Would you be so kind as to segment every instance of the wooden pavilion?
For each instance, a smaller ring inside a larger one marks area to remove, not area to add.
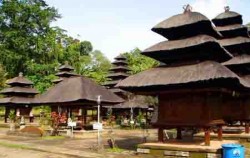
[[[101,95],[101,105],[112,105],[117,104],[123,102],[123,100],[108,90],[92,81],[92,80],[82,76],[75,76],[73,77],[65,78],[61,81],[52,87],[46,92],[36,97],[35,102],[37,104],[42,104],[42,105],[46,104],[52,106],[52,112],[56,112],[64,114],[68,117],[72,117],[72,112],[76,112],[75,118],[77,117],[78,126],[82,127],[89,123],[91,120],[88,119],[87,112],[88,109],[93,109],[96,104],[98,95]]]
[[[200,13],[191,11],[191,7],[187,4],[184,13],[173,16],[157,24],[152,30],[157,33],[169,39],[159,43],[145,50],[142,54],[155,59],[166,64],[166,65],[153,68],[129,77],[119,83],[116,87],[139,94],[151,94],[158,95],[159,104],[158,111],[158,115],[154,126],[159,128],[158,133],[158,137],[159,141],[163,141],[163,129],[177,128],[177,139],[182,139],[182,128],[202,128],[205,133],[205,144],[210,145],[210,131],[214,128],[219,128],[218,139],[222,140],[222,127],[225,123],[222,116],[222,108],[227,105],[223,103],[223,97],[231,96],[236,91],[243,90],[249,90],[250,84],[224,66],[219,63],[231,59],[232,55],[218,43],[217,38],[222,38],[221,34],[215,30],[210,20]]]
[[[5,97],[0,99],[0,104],[1,106],[5,106],[5,123],[7,123],[7,119],[9,114],[12,109],[14,110],[16,115],[20,117],[23,116],[30,119],[30,123],[31,122],[33,121],[33,117],[30,114],[30,113],[32,109],[33,103],[32,104],[35,95],[38,94],[37,90],[36,90],[32,87],[33,83],[29,80],[24,77],[23,74],[24,73],[19,73],[19,76],[11,79],[7,81],[7,85],[10,86],[6,88],[1,91],[0,93],[4,95],[4,96]]]
[[[216,26],[216,29],[223,35],[223,39],[219,40],[220,44],[234,56],[231,60],[224,62],[223,65],[227,66],[231,70],[241,77],[247,80],[246,75],[250,75],[250,40],[248,32],[248,28],[241,23],[243,23],[242,16],[238,13],[231,11],[229,7],[225,7],[225,11],[217,16],[212,20]],[[248,97],[243,93],[237,94],[230,97],[225,98],[223,102],[229,106],[223,109],[223,114],[224,120],[230,123],[237,121],[245,122],[245,132],[249,134],[250,111],[250,103]]]

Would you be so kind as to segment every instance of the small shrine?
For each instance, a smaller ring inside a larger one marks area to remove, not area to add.
[[[72,71],[75,70],[66,62],[64,66],[63,64],[59,69],[59,71],[56,75],[60,77],[58,81],[55,82],[56,84],[44,93],[36,97],[34,103],[40,105],[47,105],[51,106],[52,112],[55,112],[65,116],[67,119],[70,118],[77,123],[76,129],[77,128],[81,129],[87,125],[91,122],[97,120],[97,110],[96,106],[97,102],[97,98],[100,94],[101,98],[101,105],[103,106],[108,105],[112,105],[117,104],[123,102],[123,98],[120,98],[110,91],[103,87],[99,85],[90,79],[73,73]],[[61,125],[63,126],[67,126],[67,120]]]
[[[126,57],[122,55],[120,55],[114,58],[116,60],[111,64],[113,65],[111,69],[110,68],[110,72],[107,77],[108,79],[108,80],[104,85],[105,87],[109,89],[114,93],[121,96],[122,94],[123,96],[125,92],[122,90],[114,86],[117,84],[122,80],[128,77],[129,75],[129,71],[128,64],[126,60]]]
[[[220,45],[217,39],[223,39],[222,35],[213,26],[212,22],[206,17],[200,13],[192,11],[191,6],[187,5],[184,9],[184,13],[172,16],[156,25],[151,30],[169,39],[152,46],[142,52],[142,54],[155,59],[166,64],[161,66],[153,68],[131,76],[118,83],[117,87],[127,91],[134,92],[138,94],[151,94],[158,96],[159,103],[157,116],[153,125],[158,128],[158,141],[164,142],[164,129],[170,129],[175,128],[177,131],[177,139],[182,140],[182,130],[188,128],[193,128],[205,131],[205,137],[204,139],[205,145],[210,145],[210,132],[214,129],[218,129],[218,139],[222,141],[222,127],[227,122],[223,119],[222,110],[228,105],[223,102],[223,98],[233,95],[236,91],[249,90],[250,84],[220,63],[231,59],[233,55]]]
[[[116,60],[111,64],[113,65],[108,76],[108,80],[104,85],[107,89],[111,90],[111,91],[125,100],[125,102],[112,106],[112,110],[112,114],[117,118],[121,118],[121,120],[126,119],[134,120],[140,113],[144,115],[146,120],[149,120],[150,116],[148,115],[151,115],[153,110],[152,109],[148,104],[147,99],[145,96],[139,95],[135,95],[126,91],[123,90],[117,87],[115,87],[119,82],[126,78],[130,75],[129,72],[130,70],[128,66],[127,60],[125,56],[121,54],[121,55],[118,56],[114,58]],[[111,108],[111,107],[105,107],[107,108]],[[123,122],[120,123],[123,124]]]
[[[0,99],[0,104],[1,106],[5,106],[5,123],[7,123],[8,118],[10,111],[10,110],[14,110],[15,115],[20,118],[22,116],[29,119],[31,123],[33,121],[33,117],[34,116],[30,115],[32,108],[33,104],[33,100],[36,94],[38,94],[38,91],[32,87],[34,85],[33,84],[30,80],[26,79],[23,75],[23,73],[19,73],[19,76],[8,80],[6,84],[8,85],[8,87],[2,90],[0,93],[4,95],[4,97]]]

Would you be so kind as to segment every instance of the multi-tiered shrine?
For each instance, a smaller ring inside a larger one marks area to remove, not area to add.
[[[116,60],[111,64],[113,65],[111,69],[110,70],[110,74],[107,76],[108,80],[104,85],[105,87],[109,89],[114,93],[120,96],[124,96],[124,91],[114,86],[117,84],[122,80],[128,77],[129,75],[128,71],[129,72],[130,71],[128,67],[128,64],[126,60],[126,57],[122,55],[120,55],[114,58]]]
[[[121,54],[121,55],[118,56],[114,58],[116,60],[111,64],[113,65],[108,76],[108,81],[103,85],[108,89],[109,89],[114,93],[121,97],[125,100],[125,102],[112,106],[112,114],[118,117],[122,116],[127,118],[128,119],[133,119],[133,117],[136,117],[141,111],[148,119],[148,112],[150,109],[145,96],[135,95],[131,93],[127,92],[116,87],[115,86],[121,81],[129,76],[129,72],[130,70],[128,66],[127,60],[125,56]]]
[[[229,7],[225,7],[225,11],[217,16],[212,20],[216,26],[216,29],[223,35],[223,39],[219,40],[220,44],[234,56],[231,60],[224,62],[223,65],[224,65],[241,77],[247,80],[247,76],[250,75],[250,40],[248,32],[248,28],[241,23],[243,23],[242,16],[238,13],[231,11]],[[224,107],[223,112],[224,120],[231,124],[237,121],[241,121],[241,124],[245,123],[245,132],[249,134],[250,110],[250,103],[248,98],[244,92],[242,92],[231,96],[224,99],[224,103],[229,105],[228,107]]]
[[[10,110],[14,110],[16,115],[20,117],[21,116],[28,117],[32,121],[31,115],[30,117],[30,111],[31,113],[33,102],[32,104],[35,95],[39,93],[32,87],[34,85],[33,84],[30,80],[26,79],[23,75],[23,73],[19,73],[19,76],[11,79],[7,81],[7,83],[8,87],[2,90],[0,93],[4,95],[4,96],[5,97],[0,99],[0,104],[1,106],[5,106],[6,110],[5,111],[5,122],[6,124],[7,120]]]
[[[58,70],[60,71],[57,73],[56,72],[56,76],[60,77],[52,82],[55,83],[55,84],[61,82],[63,79],[72,77],[79,76],[73,72],[74,70],[74,68],[67,63],[69,62],[65,62],[65,64],[60,66]]]
[[[177,128],[177,139],[182,139],[182,129],[187,128],[197,128],[205,130],[205,144],[210,145],[210,131],[214,128],[218,128],[218,138],[222,140],[222,127],[225,123],[222,114],[222,109],[227,105],[223,103],[223,98],[231,95],[240,90],[247,90],[250,85],[237,75],[224,66],[219,63],[224,62],[232,58],[231,54],[221,46],[217,39],[223,37],[220,33],[216,31],[209,19],[200,13],[191,11],[189,4],[185,9],[184,13],[173,16],[156,25],[152,30],[168,39],[153,46],[145,50],[142,54],[155,59],[166,64],[166,65],[150,69],[140,73],[131,76],[120,82],[117,86],[125,90],[142,94],[151,94],[158,95],[159,100],[158,115],[156,120],[153,125],[159,128],[158,133],[158,137],[159,141],[163,141],[163,129]]]

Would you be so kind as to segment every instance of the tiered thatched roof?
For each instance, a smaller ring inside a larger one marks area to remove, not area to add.
[[[184,14],[179,14],[171,17],[161,22],[152,28],[152,32],[153,31],[161,35],[170,40],[182,39],[185,38],[192,37],[199,34],[205,34],[218,38],[222,36],[213,28],[212,24],[208,18],[201,14],[197,12],[190,12],[191,8],[187,8]]]
[[[190,86],[199,87],[217,87],[219,83],[219,85],[224,88],[245,87],[249,87],[250,89],[250,84],[246,82],[224,66],[216,62],[210,61],[206,61],[201,63],[192,65],[180,66],[174,67],[170,67],[164,66],[150,69],[129,77],[118,84],[119,88],[129,91],[151,92],[152,93],[156,91],[169,90],[175,90],[181,88],[190,88]]]
[[[140,93],[154,93],[159,90],[163,91],[180,89],[201,88],[218,87],[231,89],[249,87],[249,84],[224,66],[214,61],[225,61],[230,59],[232,55],[224,49],[216,39],[217,38],[221,38],[218,32],[216,32],[212,25],[211,21],[207,19],[204,15],[191,11],[191,7],[187,6],[184,13],[171,17],[155,26],[152,30],[160,34],[169,39],[169,41],[165,41],[155,45],[145,50],[142,54],[153,58],[166,64],[166,66],[162,66],[145,71],[135,75],[130,76],[124,80],[118,83],[117,87],[129,91]],[[234,25],[239,20],[238,17],[227,13],[216,18],[220,19],[225,16],[233,19],[227,22]]]
[[[69,65],[67,61],[66,60],[65,64],[60,66],[59,68],[59,72],[55,74],[57,75],[55,76],[57,76],[60,78],[52,81],[55,83],[57,83],[61,82],[64,78],[75,77],[73,76],[78,76],[77,74],[73,73],[74,69],[73,67]]]
[[[39,104],[50,104],[71,105],[77,105],[92,104],[96,104],[97,96],[101,95],[102,104],[115,104],[123,102],[123,99],[120,98],[100,85],[98,85],[93,81],[87,78],[80,76],[76,76],[78,77],[65,78],[60,82],[53,87],[51,87],[48,91],[41,95],[36,98],[35,102]]]
[[[250,50],[250,39],[248,33],[247,27],[241,24],[243,23],[242,17],[239,13],[229,11],[229,7],[226,7],[226,8],[225,12],[219,15],[213,20],[218,30],[221,30],[221,28],[225,28],[222,31],[226,30],[227,35],[224,35],[224,39],[220,40],[220,44],[227,49],[230,53],[234,55],[234,58],[224,63],[223,64],[233,71],[239,75],[245,75],[250,74],[250,56],[249,58]]]
[[[33,98],[38,92],[33,88],[32,87],[33,83],[29,80],[24,77],[22,73],[20,73],[19,76],[14,78],[7,81],[8,88],[3,89],[0,93],[4,95],[5,97],[0,99],[0,104],[3,105],[27,105],[32,104]]]
[[[128,71],[129,73],[128,63],[127,65],[126,57],[122,55],[120,55],[114,58],[116,60],[111,64],[113,65],[111,69],[110,70],[110,74],[108,74],[108,81],[103,85],[112,91],[114,93],[119,95],[124,93],[124,91],[118,88],[113,87],[122,80],[129,76]]]

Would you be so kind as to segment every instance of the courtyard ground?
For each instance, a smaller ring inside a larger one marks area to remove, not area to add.
[[[28,157],[37,158],[60,158],[73,157],[93,158],[100,158],[104,157],[109,158],[118,158],[122,157],[131,158],[143,158],[147,157],[150,158],[150,156],[142,155],[136,155],[135,149],[137,144],[142,143],[143,140],[142,135],[142,130],[114,130],[114,136],[116,140],[116,143],[119,148],[113,150],[109,149],[107,141],[109,139],[106,136],[102,138],[102,142],[105,148],[105,149],[101,151],[97,151],[96,148],[97,142],[96,133],[93,133],[83,137],[83,138],[48,137],[41,138],[39,137],[32,137],[14,136],[6,135],[6,129],[1,129],[0,134],[0,157],[7,158],[14,158],[18,156],[18,158],[30,158]],[[149,130],[149,137],[151,140],[156,139],[156,130]]]

